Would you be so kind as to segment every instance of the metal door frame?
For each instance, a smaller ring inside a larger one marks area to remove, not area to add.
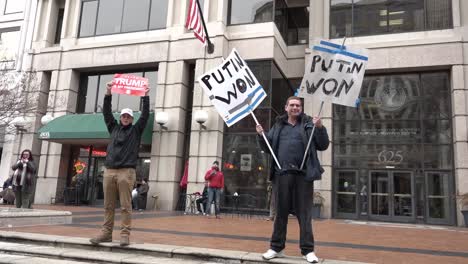
[[[368,189],[368,213],[369,219],[377,220],[382,221],[401,222],[405,222],[412,223],[416,222],[416,215],[415,192],[415,175],[414,171],[408,170],[369,170],[368,177],[369,188]],[[395,208],[394,203],[394,198],[396,197],[394,191],[394,173],[406,173],[410,174],[411,178],[411,199],[412,203],[411,206],[412,212],[412,216],[395,216],[394,211]],[[389,205],[388,203],[389,210],[389,214],[384,216],[372,214],[372,180],[371,173],[376,172],[386,173],[388,178],[388,197]]]
[[[359,179],[359,170],[355,169],[338,169],[334,171],[334,175],[336,175],[336,177],[334,177],[333,184],[334,185],[333,190],[334,195],[333,196],[333,212],[335,217],[349,219],[357,219],[359,215],[360,208],[359,207],[358,187]],[[354,173],[355,181],[357,186],[354,194],[356,202],[355,206],[356,210],[355,213],[348,213],[338,212],[338,197],[336,197],[340,194],[352,194],[349,192],[338,192],[338,176],[340,172],[349,172]]]
[[[453,225],[455,224],[454,209],[453,202],[451,202],[451,197],[450,195],[452,187],[452,182],[451,171],[447,170],[429,170],[424,172],[424,211],[425,223],[430,224],[434,224]],[[447,173],[447,196],[446,196],[448,200],[447,204],[448,208],[448,213],[447,218],[442,219],[434,218],[429,217],[429,201],[428,188],[429,186],[428,175],[432,173]]]

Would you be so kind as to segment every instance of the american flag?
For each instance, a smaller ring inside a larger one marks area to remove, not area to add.
[[[197,4],[197,0],[190,0],[188,16],[187,14],[186,24],[185,27],[189,30],[193,29],[195,37],[199,39],[203,44],[204,45],[206,45],[206,35],[203,26],[202,18],[200,14],[200,11]]]

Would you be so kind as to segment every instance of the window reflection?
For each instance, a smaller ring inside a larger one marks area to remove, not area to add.
[[[431,30],[452,28],[451,0],[422,0],[402,1],[388,0],[384,1],[380,0],[332,0],[330,11],[330,36],[333,38],[340,38],[346,36],[358,36],[405,32]]]
[[[80,24],[79,37],[85,37],[97,35],[101,35],[140,31],[164,28],[166,27],[168,0],[96,0],[92,1],[82,1]]]
[[[229,22],[230,25],[239,24],[269,22],[273,21],[273,0],[229,0],[230,7]]]
[[[0,50],[1,54],[0,61],[12,61],[16,59],[16,49],[19,43],[20,37],[20,31],[15,28],[14,30],[10,29],[2,32],[0,32]]]
[[[96,35],[119,33],[121,30],[121,15],[123,10],[123,6],[124,0],[100,0],[99,5],[96,30]]]
[[[23,10],[25,7],[25,0],[6,0],[4,14],[11,14],[23,12]]]
[[[146,30],[147,28],[149,14],[147,10],[150,4],[150,0],[126,0],[125,4],[125,8],[123,11],[122,32],[130,32],[135,31]]]
[[[85,1],[87,2],[82,2],[82,6],[81,19],[79,36],[83,37],[95,35],[95,28],[97,16],[98,1]]]

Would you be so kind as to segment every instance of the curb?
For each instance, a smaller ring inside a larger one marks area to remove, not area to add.
[[[124,253],[133,255],[137,254],[145,256],[162,257],[184,259],[192,259],[206,261],[214,261],[226,263],[265,263],[300,264],[308,263],[300,257],[292,257],[280,258],[267,261],[262,259],[261,254],[251,252],[213,249],[172,245],[156,244],[131,244],[125,247],[121,247],[118,243],[112,242],[96,245],[92,245],[87,238],[71,237],[9,231],[0,233],[0,241],[47,246],[51,246],[63,249],[77,249],[94,251]],[[355,262],[331,260],[325,260],[321,259],[319,263],[330,264],[363,264],[359,262]],[[81,260],[94,260],[87,256],[81,258],[74,256],[69,256],[74,259]],[[109,260],[109,263],[126,263],[122,259],[117,261]],[[36,251],[30,254],[38,254]],[[60,258],[64,256],[57,256]]]

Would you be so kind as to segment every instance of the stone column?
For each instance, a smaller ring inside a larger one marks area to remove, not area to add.
[[[49,204],[52,197],[56,197],[59,201],[62,197],[68,174],[68,170],[70,165],[70,146],[44,141],[42,141],[40,150],[41,154],[40,159],[37,176],[38,176],[36,187],[35,203],[42,204]],[[50,107],[52,116],[56,118],[63,115],[75,112],[77,97],[79,86],[79,74],[72,70],[57,71],[53,71],[51,75],[48,106]]]
[[[184,167],[183,153],[187,98],[190,91],[189,86],[189,69],[188,64],[184,61],[173,61],[169,62],[164,62],[159,64],[157,93],[156,96],[155,115],[159,112],[166,112],[169,116],[169,122],[163,127],[156,123],[154,127],[151,158],[150,176],[149,180],[150,190],[150,196],[155,194],[159,196],[158,202],[162,210],[173,210],[178,200],[180,180],[182,176]]]
[[[332,169],[332,141],[327,151],[318,152],[318,156],[322,166],[325,170],[321,181],[315,181],[314,186],[314,191],[319,192],[324,198],[324,204],[321,212],[324,218],[330,218],[332,215]],[[310,45],[314,45],[320,40],[328,38],[329,0],[321,0],[319,1],[311,1],[310,8],[309,41]],[[327,129],[330,140],[332,140],[332,103],[324,103],[324,105],[320,116],[324,125]],[[318,116],[320,105],[320,101],[316,99],[305,99],[305,103],[304,112],[311,116]],[[307,48],[306,53],[305,64],[310,58],[310,50]]]
[[[204,185],[204,177],[206,172],[211,166],[214,160],[218,160],[222,166],[222,156],[223,138],[224,122],[219,115],[209,99],[197,81],[195,81],[193,104],[193,113],[198,110],[204,110],[208,112],[208,119],[203,127],[192,119],[191,128],[191,137],[189,167],[188,188],[187,193],[202,192]],[[216,58],[200,59],[196,61],[195,77],[199,76],[208,70],[217,66],[222,62],[221,56]]]

